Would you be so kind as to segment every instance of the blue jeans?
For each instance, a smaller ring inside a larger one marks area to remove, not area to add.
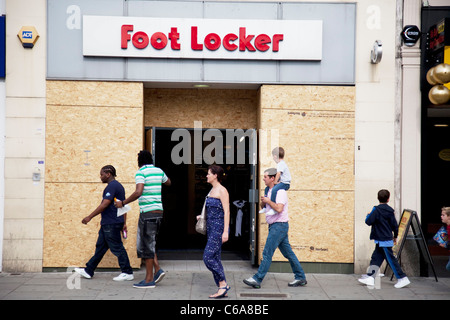
[[[273,186],[271,196],[271,200],[272,202],[276,202],[276,197],[278,190],[283,189],[287,191],[290,187],[290,184],[286,184],[281,182]],[[269,187],[266,187],[265,190],[265,196],[267,196],[269,189]]]
[[[133,274],[133,271],[126,251],[123,245],[121,237],[121,231],[123,227],[123,223],[114,224],[102,225],[99,231],[96,245],[96,249],[93,257],[87,262],[85,270],[90,276],[93,276],[94,272],[98,265],[101,261],[106,252],[110,249],[113,254],[118,258],[118,262],[122,273]]]
[[[262,282],[271,265],[273,254],[278,247],[284,257],[288,259],[296,280],[306,279],[305,274],[298,259],[292,250],[288,238],[288,232],[289,226],[287,222],[277,222],[269,225],[269,232],[263,252],[262,256],[263,258],[257,272],[253,277],[258,283]]]
[[[371,257],[370,266],[376,266],[380,267],[384,260],[386,260],[393,272],[396,278],[399,279],[406,277],[406,275],[401,268],[400,264],[399,264],[397,259],[394,255],[391,247],[381,247],[377,243],[375,249]],[[373,276],[373,272],[369,274],[369,276]]]

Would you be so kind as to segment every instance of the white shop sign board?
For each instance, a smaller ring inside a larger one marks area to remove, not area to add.
[[[269,60],[303,60],[320,61],[322,57],[322,20],[244,20],[222,19],[193,19],[105,16],[83,15],[83,56],[113,57],[160,58],[195,59]]]

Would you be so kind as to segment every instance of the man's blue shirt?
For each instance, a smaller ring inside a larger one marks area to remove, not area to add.
[[[101,225],[113,224],[120,223],[124,223],[124,216],[117,217],[117,209],[114,205],[114,197],[118,200],[125,200],[125,191],[122,185],[116,180],[112,180],[103,191],[103,199],[111,200],[111,204],[101,213]]]

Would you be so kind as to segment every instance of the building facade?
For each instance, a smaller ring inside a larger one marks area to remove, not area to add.
[[[275,165],[271,156],[272,147],[283,146],[293,178],[289,192],[290,240],[294,251],[309,272],[363,273],[368,264],[373,244],[369,239],[370,230],[364,223],[365,216],[377,202],[376,192],[388,188],[398,219],[404,207],[415,210],[424,218],[422,169],[424,120],[421,84],[423,39],[407,46],[401,38],[401,32],[407,24],[422,28],[423,12],[447,9],[438,1],[392,1],[386,0],[283,2],[261,1],[107,1],[77,0],[6,1],[4,5],[6,18],[6,66],[4,108],[5,137],[2,158],[4,164],[2,220],[2,271],[40,271],[46,268],[64,268],[83,265],[93,252],[99,221],[84,225],[80,221],[98,205],[103,187],[98,178],[102,165],[113,164],[128,195],[134,190],[134,174],[137,169],[136,154],[143,148],[153,151],[156,165],[164,169],[174,183],[171,188],[164,189],[165,217],[159,240],[162,252],[194,252],[201,249],[204,239],[194,231],[194,223],[208,189],[205,178],[208,163],[220,163],[226,170],[225,184],[230,193],[232,219],[230,241],[224,247],[225,253],[258,264],[267,232],[264,218],[257,213],[259,195],[264,189],[262,178],[264,170]],[[125,241],[134,268],[141,264],[134,254],[138,208],[135,203],[128,219],[130,237]],[[274,257],[273,271],[285,269],[285,260],[278,252]],[[411,272],[420,272],[412,247],[409,258]],[[110,255],[102,262],[102,267],[115,267],[115,258]],[[445,119],[445,107],[429,111]]]

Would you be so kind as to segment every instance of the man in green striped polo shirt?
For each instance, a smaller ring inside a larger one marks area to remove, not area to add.
[[[157,236],[163,215],[163,208],[161,195],[162,185],[170,186],[171,182],[165,173],[160,168],[153,166],[153,157],[149,151],[143,150],[138,155],[138,163],[139,169],[135,175],[136,189],[128,198],[122,201],[117,201],[115,205],[119,208],[139,198],[140,212],[137,235],[137,256],[145,260],[146,271],[146,275],[145,279],[138,283],[132,286],[136,288],[154,288],[156,284],[164,277],[165,273],[160,267],[157,258],[155,249]]]

